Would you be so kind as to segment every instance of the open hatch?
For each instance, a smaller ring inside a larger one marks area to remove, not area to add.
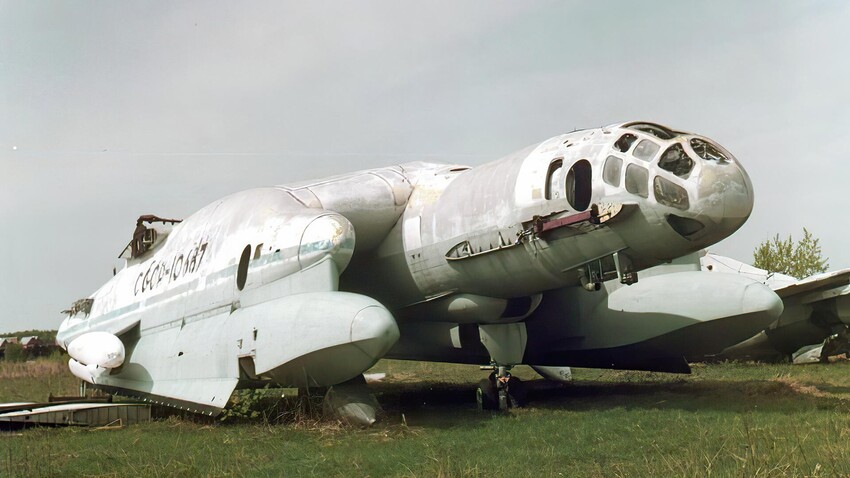
[[[118,256],[119,258],[130,259],[134,259],[143,255],[150,250],[163,238],[169,233],[174,225],[183,221],[179,219],[168,219],[149,214],[140,216],[137,220],[135,229],[131,240]]]

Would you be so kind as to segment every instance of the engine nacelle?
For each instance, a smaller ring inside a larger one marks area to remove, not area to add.
[[[383,357],[399,338],[399,330],[392,314],[378,302],[366,296],[338,291],[297,294],[239,309],[229,316],[230,323],[239,328],[232,337],[241,337],[241,350],[253,356],[255,373],[285,387],[323,387],[342,383],[360,375]]]
[[[536,365],[645,370],[686,373],[690,370],[686,361],[700,360],[748,337],[774,321],[783,311],[783,302],[769,287],[745,277],[728,274],[722,275],[696,271],[683,271],[641,277],[641,281],[627,287],[616,281],[607,281],[599,292],[589,293],[578,286],[547,292],[541,304],[526,322],[528,335],[525,363]]]

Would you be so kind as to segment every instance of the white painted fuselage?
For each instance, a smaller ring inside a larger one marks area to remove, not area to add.
[[[89,298],[87,313],[74,309],[59,329],[58,340],[66,347],[92,331],[105,331],[119,338],[127,351],[123,364],[91,379],[95,384],[210,413],[221,410],[236,385],[325,386],[343,382],[362,373],[390,351],[395,358],[480,362],[504,353],[511,363],[522,363],[529,337],[524,321],[569,321],[546,303],[549,291],[579,286],[589,290],[613,276],[632,284],[638,271],[700,249],[728,236],[744,223],[753,206],[752,186],[744,170],[731,154],[702,136],[672,131],[649,123],[629,123],[557,136],[496,161],[474,168],[446,164],[414,163],[341,175],[316,181],[244,191],[212,203],[169,230],[161,230],[155,242]],[[501,336],[513,345],[498,345]]]

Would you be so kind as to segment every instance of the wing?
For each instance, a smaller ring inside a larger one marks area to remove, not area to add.
[[[792,299],[800,303],[808,304],[845,295],[850,294],[850,269],[841,269],[841,270],[815,275],[792,284],[774,290],[783,300]]]

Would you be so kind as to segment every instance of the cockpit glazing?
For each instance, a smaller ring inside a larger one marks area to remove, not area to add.
[[[660,146],[654,142],[647,139],[645,139],[640,141],[633,151],[633,155],[639,159],[646,161],[651,161],[659,150]]]
[[[678,136],[679,134],[661,125],[650,123],[630,123],[632,124],[623,125],[628,128],[648,134],[662,140],[670,140]]]
[[[697,183],[709,165],[729,163],[733,159],[718,146],[707,139],[696,137],[688,133],[678,132],[654,123],[636,122],[622,125],[626,130],[613,142],[612,149],[614,155],[608,154],[603,167],[603,181],[610,186],[625,188],[627,192],[642,198],[652,198],[660,205],[686,211],[699,200]],[[694,227],[686,227],[690,233]]]
[[[706,141],[699,138],[692,138],[690,141],[690,145],[694,152],[703,159],[711,161],[728,162],[729,160],[726,155],[713,145]]]
[[[680,143],[675,143],[664,152],[659,160],[658,164],[660,168],[670,172],[680,177],[687,177],[694,165],[694,161],[689,157]]]

